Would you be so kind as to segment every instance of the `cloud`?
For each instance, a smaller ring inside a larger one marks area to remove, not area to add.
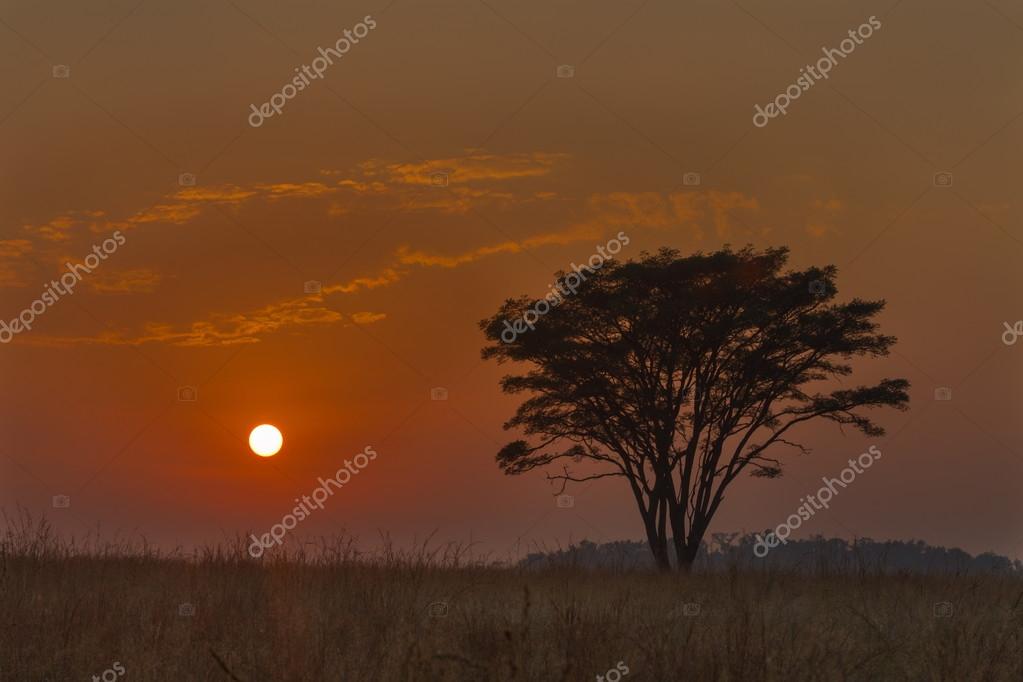
[[[455,268],[494,255],[504,253],[518,253],[543,246],[562,245],[599,238],[601,231],[594,226],[586,225],[579,225],[562,232],[552,232],[538,234],[519,241],[510,240],[490,245],[485,245],[460,253],[452,255],[437,254],[419,250],[414,250],[405,245],[399,247],[397,254],[399,263],[403,265],[414,265],[430,267]]]
[[[822,238],[830,234],[838,234],[838,229],[835,225],[835,220],[846,208],[844,202],[836,198],[816,199],[811,202],[808,216],[805,226],[805,233],[814,238]]]
[[[24,229],[34,238],[54,242],[67,242],[78,227],[83,226],[93,233],[127,230],[153,224],[183,225],[195,219],[209,206],[224,205],[236,207],[260,199],[268,201],[318,199],[346,190],[394,198],[400,207],[408,209],[430,209],[450,213],[465,213],[475,204],[546,200],[554,195],[549,192],[524,193],[520,198],[510,191],[478,186],[482,184],[550,175],[556,165],[569,157],[565,154],[540,152],[500,155],[471,150],[467,155],[412,163],[400,163],[369,160],[359,165],[358,171],[363,177],[358,179],[344,178],[332,185],[317,181],[255,183],[247,186],[230,183],[206,186],[184,187],[164,196],[156,203],[125,218],[115,219],[98,210],[72,211],[61,214],[44,223],[23,225]],[[432,184],[435,172],[446,172],[450,185],[430,197],[414,198],[406,191]],[[347,207],[334,201],[327,208],[329,216],[338,216],[347,212]],[[342,171],[320,170],[322,176],[340,175]]]
[[[283,183],[260,183],[247,187],[231,184],[190,187],[177,191],[150,207],[139,211],[127,218],[118,221],[92,222],[92,232],[107,232],[116,229],[127,230],[143,225],[158,223],[181,225],[192,221],[208,206],[223,205],[236,207],[257,199],[270,200],[313,198],[337,192],[337,188],[319,182]]]
[[[386,314],[382,313],[366,312],[356,312],[351,316],[353,321],[358,324],[370,324],[382,320],[386,318]]]
[[[685,229],[697,239],[705,237],[705,228],[713,228],[719,238],[731,237],[734,230],[733,221],[738,222],[746,233],[752,230],[736,217],[736,212],[756,210],[760,208],[759,200],[737,191],[728,192],[715,190],[686,190],[664,194],[660,192],[616,192],[593,195],[588,202],[592,221],[612,227],[631,227],[662,229]]]
[[[158,343],[187,347],[217,347],[259,343],[267,335],[293,328],[346,323],[346,318],[342,313],[324,306],[321,297],[314,295],[277,302],[252,311],[242,313],[220,314],[180,327],[163,323],[146,323],[141,333],[135,335],[107,331],[92,337],[65,337],[34,335],[25,335],[20,341],[33,345],[60,347],[79,345],[139,345]],[[362,311],[353,314],[350,319],[355,324],[370,324],[384,319],[386,314]]]
[[[307,198],[321,196],[339,191],[336,187],[331,187],[319,182],[305,182],[303,183],[280,183],[255,185],[268,199],[273,200],[284,198]]]
[[[258,192],[254,189],[247,189],[231,184],[191,187],[176,192],[171,198],[187,203],[238,203],[257,196]]]
[[[343,321],[342,313],[327,308],[314,299],[303,297],[268,305],[250,312],[215,316],[209,320],[192,323],[188,331],[159,334],[147,340],[161,340],[184,346],[218,346],[257,343],[262,336],[288,327],[331,324]]]
[[[759,201],[755,198],[747,197],[743,193],[735,191],[731,192],[723,192],[714,190],[707,193],[707,199],[713,218],[713,223],[718,237],[725,238],[732,236],[732,226],[730,218],[733,212],[739,209],[759,209]],[[744,223],[741,227],[746,227]]]
[[[117,271],[101,270],[92,273],[86,281],[89,287],[97,293],[152,293],[163,278],[161,274],[154,270],[146,268],[137,268]]]
[[[365,193],[372,192],[384,192],[389,188],[386,184],[379,181],[367,182],[363,182],[350,179],[345,179],[337,182],[338,186],[347,188],[356,191]],[[328,171],[320,171],[326,173]]]
[[[98,226],[94,228],[94,232],[106,232],[117,229],[128,230],[138,226],[153,223],[185,224],[201,213],[201,206],[190,203],[165,204],[160,203],[138,212],[127,219]]]
[[[436,159],[412,163],[380,164],[374,161],[362,166],[365,175],[383,174],[392,182],[413,185],[430,185],[434,183],[434,173],[445,173],[449,183],[476,183],[486,181],[502,181],[545,176],[551,173],[556,165],[568,158],[568,154],[539,152],[501,155],[485,153],[481,151],[472,151],[464,156]]]
[[[33,244],[27,239],[11,239],[9,240],[0,240],[0,287],[23,287],[28,285],[21,275],[21,271],[25,265],[24,256],[33,251]]]
[[[322,287],[322,294],[343,293],[347,294],[352,293],[361,289],[373,289],[389,285],[399,281],[404,274],[391,267],[387,267],[377,277],[361,277],[355,278],[347,282]]]
[[[503,208],[518,204],[549,200],[556,196],[553,192],[529,190],[513,191],[505,183],[550,175],[569,155],[561,153],[535,152],[502,155],[486,153],[472,149],[466,155],[398,164],[374,158],[359,165],[360,178],[345,178],[336,182],[339,187],[365,195],[387,195],[395,199],[403,210],[435,210],[447,213],[463,214],[480,204],[495,204]],[[322,176],[342,175],[343,171],[321,170]],[[332,216],[344,212],[332,205]]]
[[[56,217],[45,223],[37,225],[27,224],[22,227],[25,231],[46,241],[57,242],[68,241],[74,228],[81,225],[94,229],[96,225],[101,223],[96,219],[103,218],[105,211],[85,211],[69,212]]]
[[[0,259],[4,259],[19,258],[33,251],[33,245],[29,240],[23,239],[12,239],[10,240],[0,240]]]
[[[422,267],[454,269],[494,256],[518,254],[535,249],[580,243],[599,244],[605,235],[622,230],[686,230],[698,239],[712,230],[720,237],[728,237],[739,226],[749,231],[739,218],[746,212],[760,210],[758,200],[743,193],[696,188],[673,192],[613,192],[588,196],[580,212],[562,229],[545,229],[526,237],[472,245],[452,253],[402,243],[379,269],[347,280],[325,283],[318,294],[268,303],[253,310],[213,314],[180,324],[150,322],[134,332],[106,332],[93,337],[46,337],[30,334],[26,342],[42,345],[71,345],[79,343],[134,345],[158,343],[189,347],[225,346],[256,343],[274,333],[334,324],[371,324],[386,319],[386,313],[362,310],[347,316],[326,304],[329,296],[357,294],[395,285]],[[396,207],[464,214],[479,202],[502,205],[553,200],[559,196],[527,180],[551,175],[569,156],[562,154],[538,152],[502,155],[471,151],[464,156],[409,163],[370,161],[360,165],[355,178],[326,179],[339,173],[322,171],[323,181],[235,184],[182,188],[166,196],[152,206],[116,223],[100,212],[67,213],[35,229],[34,237],[56,242],[81,224],[100,225],[106,230],[159,223],[184,224],[214,205],[238,206],[254,201],[323,200],[320,205],[336,214],[349,210],[343,202],[356,198],[353,192],[384,199]],[[145,268],[99,271],[88,284],[97,293],[147,293],[155,290],[162,280],[159,272]],[[18,280],[10,263],[33,249],[32,240],[0,241],[0,286]],[[448,186],[432,188],[432,172],[447,172]],[[817,209],[826,212],[838,210],[834,199],[822,201]]]
[[[434,192],[407,197],[402,199],[402,208],[413,210],[418,209],[433,209],[448,213],[454,213],[463,214],[468,212],[476,205],[484,203],[496,203],[503,206],[509,206],[517,199],[513,193],[487,189],[454,186]]]

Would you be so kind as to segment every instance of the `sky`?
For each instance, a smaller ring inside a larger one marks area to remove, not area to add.
[[[63,273],[99,248],[104,258],[0,348],[0,508],[44,515],[61,531],[140,535],[162,546],[190,546],[267,529],[352,456],[371,445],[379,456],[295,532],[310,535],[349,532],[364,540],[466,542],[501,559],[540,546],[643,537],[640,521],[623,481],[600,480],[570,489],[575,506],[560,509],[542,472],[506,477],[493,461],[517,402],[497,386],[507,368],[479,359],[484,340],[477,324],[510,296],[545,294],[556,272],[586,259],[621,230],[631,237],[622,259],[667,246],[689,253],[731,245],[788,246],[793,267],[837,265],[839,298],[884,298],[882,330],[899,338],[892,356],[856,365],[860,383],[894,375],[912,381],[910,410],[876,415],[889,434],[874,439],[824,423],[799,433],[812,454],[787,456],[781,480],[739,479],[710,531],[755,531],[780,524],[820,482],[873,444],[885,457],[794,535],[908,539],[1023,557],[1023,438],[1020,429],[1022,347],[1002,337],[1021,318],[1019,156],[1023,146],[1023,8],[1009,0],[845,2],[530,0],[303,2],[5,2],[0,5],[0,320],[16,319]],[[880,26],[760,127],[753,117],[872,17]],[[262,460],[247,450],[247,432],[264,421],[278,425],[286,441],[280,455]],[[334,48],[347,29],[363,36],[315,72],[318,48]],[[251,113],[276,100],[280,111],[251,126]]]

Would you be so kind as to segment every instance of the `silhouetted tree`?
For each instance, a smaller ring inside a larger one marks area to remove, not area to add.
[[[624,263],[609,261],[600,268],[557,274],[557,288],[566,294],[549,294],[546,299],[508,299],[494,316],[479,323],[491,345],[484,347],[482,357],[532,364],[527,372],[502,378],[503,391],[529,395],[504,428],[519,429],[537,441],[515,440],[498,451],[497,461],[506,474],[519,474],[560,461],[564,466],[547,476],[560,485],[609,477],[624,477],[636,502],[657,566],[668,571],[673,554],[680,569],[688,570],[729,485],[746,469],[754,476],[777,477],[782,469],[773,446],[805,447],[791,440],[793,426],[818,418],[852,426],[869,435],[882,436],[883,430],[863,414],[863,408],[887,406],[906,409],[908,381],[885,378],[875,385],[829,390],[820,382],[851,374],[850,360],[856,356],[885,356],[896,339],[878,333],[874,317],[883,309],[884,301],[834,303],[836,267],[783,271],[789,252],[784,247],[758,251],[748,248],[682,257],[670,248]],[[582,471],[572,465],[585,459],[600,465]]]

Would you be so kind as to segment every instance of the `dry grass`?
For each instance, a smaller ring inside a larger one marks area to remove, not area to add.
[[[565,570],[527,571],[467,564],[455,549],[361,557],[346,543],[259,564],[246,558],[242,547],[211,549],[189,558],[162,556],[146,547],[66,543],[51,535],[46,525],[22,519],[0,539],[0,680],[88,680],[119,662],[126,668],[125,680],[331,680],[593,680],[623,660],[631,672],[622,680],[787,680],[1023,680],[1023,580],[997,577],[926,578],[860,575],[808,578],[784,575],[728,574],[681,576],[599,574]],[[935,602],[953,602],[954,617],[935,618]],[[429,604],[447,602],[447,615],[431,616]],[[682,603],[700,603],[700,615],[684,616]],[[178,615],[182,602],[195,605],[194,616]]]

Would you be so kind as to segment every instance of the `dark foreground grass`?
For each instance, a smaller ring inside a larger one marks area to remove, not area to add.
[[[621,680],[732,680],[746,682],[760,680],[1023,680],[1023,580],[1006,577],[800,576],[726,573],[703,575],[604,574],[569,570],[530,571],[465,564],[458,552],[385,553],[361,558],[347,544],[321,548],[320,552],[260,563],[244,558],[243,549],[211,549],[189,559],[162,556],[142,548],[75,546],[54,540],[44,526],[9,532],[0,545],[0,680],[90,680],[121,663],[124,681],[166,680],[595,680],[622,661],[629,671]]]

